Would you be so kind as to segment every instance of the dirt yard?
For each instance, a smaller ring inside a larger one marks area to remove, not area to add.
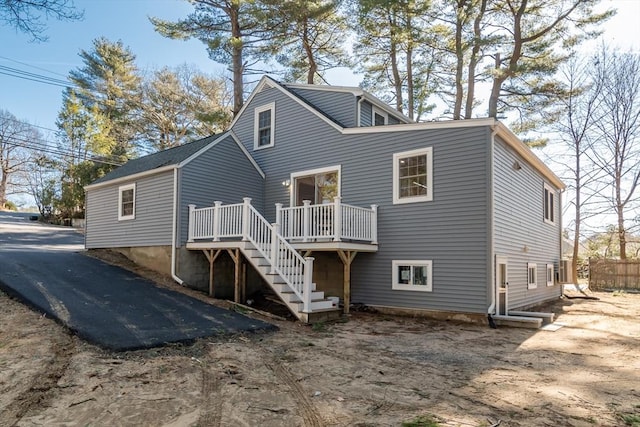
[[[124,353],[108,353],[67,334],[61,326],[0,293],[0,426],[88,426],[401,426],[550,426],[640,426],[640,295],[597,293],[598,300],[562,299],[543,308],[554,311],[563,327],[554,332],[506,328],[492,329],[483,326],[396,317],[360,312],[340,323],[305,326],[294,322],[269,319],[281,328],[273,334],[201,340],[193,345]]]

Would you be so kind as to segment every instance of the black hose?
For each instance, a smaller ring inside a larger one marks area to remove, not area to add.
[[[577,299],[594,300],[600,300],[600,298],[592,296],[569,296],[565,294],[562,296],[568,299]]]
[[[491,315],[492,314],[488,314],[487,316],[489,325],[492,329],[497,329],[497,326],[494,320]]]

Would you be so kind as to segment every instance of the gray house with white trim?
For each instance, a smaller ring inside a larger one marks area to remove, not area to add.
[[[335,296],[342,301],[346,313],[351,303],[362,303],[383,310],[417,312],[451,318],[498,318],[562,295],[557,279],[561,257],[561,193],[565,185],[532,151],[501,123],[492,119],[415,123],[360,88],[286,84],[264,76],[225,133],[134,160],[86,187],[87,197],[86,248],[117,248],[141,263],[166,271],[181,283],[240,301],[262,286],[271,289],[301,320],[310,321],[337,310]]]

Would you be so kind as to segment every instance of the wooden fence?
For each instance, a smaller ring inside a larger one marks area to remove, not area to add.
[[[633,290],[640,291],[640,260],[625,260],[625,261],[613,259],[593,259],[589,258],[589,288],[592,290]]]

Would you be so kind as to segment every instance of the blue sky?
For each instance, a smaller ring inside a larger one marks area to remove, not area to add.
[[[76,0],[77,7],[85,10],[85,19],[77,22],[49,21],[47,33],[50,41],[34,44],[27,35],[19,33],[7,26],[0,27],[0,65],[60,79],[64,79],[70,71],[82,65],[78,54],[81,49],[90,50],[93,39],[103,36],[110,40],[120,40],[131,49],[137,57],[137,64],[142,69],[179,65],[185,63],[194,65],[202,71],[215,74],[224,72],[224,68],[209,59],[203,44],[196,40],[184,42],[167,39],[156,33],[148,20],[148,15],[173,20],[185,17],[193,8],[185,0]],[[18,118],[42,127],[54,129],[56,117],[61,104],[62,88],[0,74],[0,108],[8,110]],[[619,8],[620,12],[606,27],[606,40],[626,48],[633,47],[636,51],[640,50],[640,0],[605,0],[602,5]],[[328,82],[335,85],[358,85],[358,78],[343,70],[329,74]],[[15,61],[30,65],[39,69],[26,66]]]

